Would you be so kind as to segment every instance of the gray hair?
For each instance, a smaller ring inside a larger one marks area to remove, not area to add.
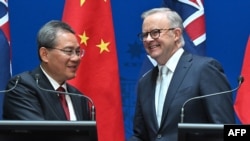
[[[144,20],[146,17],[156,13],[162,13],[166,15],[167,20],[168,20],[171,27],[176,28],[176,27],[181,28],[182,32],[184,30],[183,23],[182,19],[178,13],[174,11],[169,8],[163,7],[159,8],[154,8],[149,10],[142,13],[141,18]],[[180,42],[181,40],[181,44],[183,47],[185,43],[183,35],[181,35]]]

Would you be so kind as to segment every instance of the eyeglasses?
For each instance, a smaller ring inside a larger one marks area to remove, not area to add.
[[[156,39],[160,37],[160,32],[161,34],[162,30],[169,30],[167,31],[172,30],[174,30],[176,28],[170,28],[166,29],[154,29],[149,32],[141,33],[138,34],[139,39],[142,41],[143,41],[148,37],[148,33],[150,35],[152,39]]]
[[[83,49],[76,49],[76,50],[68,48],[63,49],[55,48],[48,48],[50,49],[54,49],[62,51],[63,53],[71,57],[73,57],[73,55],[76,55],[81,58],[84,56],[85,50]]]

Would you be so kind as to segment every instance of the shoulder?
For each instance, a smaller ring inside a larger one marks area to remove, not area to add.
[[[34,85],[37,78],[36,79],[36,74],[42,75],[41,74],[43,73],[39,71],[39,68],[35,68],[35,69],[27,71],[24,71],[18,74],[14,75],[9,79],[9,83],[15,83],[18,79],[18,84],[21,84]]]
[[[68,83],[66,83],[68,91],[68,92],[73,93],[82,94],[84,93],[80,92],[80,90],[74,86]]]
[[[187,60],[196,64],[209,64],[216,65],[220,65],[220,62],[214,58],[212,57],[206,56],[202,56],[194,54],[192,54],[188,52],[184,52],[182,56],[182,59]]]
[[[138,82],[140,86],[141,85],[145,85],[152,82],[156,81],[158,73],[158,71],[159,71],[157,66],[154,67],[147,72],[140,78]]]

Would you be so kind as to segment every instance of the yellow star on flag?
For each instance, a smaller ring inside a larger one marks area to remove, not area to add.
[[[85,2],[85,0],[80,0],[80,5],[82,6]]]
[[[85,32],[84,31],[82,35],[78,35],[80,38],[80,44],[84,43],[85,46],[87,46],[87,39],[88,41],[89,37],[87,37]]]
[[[100,52],[101,54],[104,50],[105,51],[109,52],[108,45],[111,43],[107,42],[106,43],[102,40],[104,39],[101,39],[101,43],[99,45],[95,45],[100,48]]]

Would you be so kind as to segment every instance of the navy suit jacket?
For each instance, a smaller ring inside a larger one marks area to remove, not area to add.
[[[37,87],[36,78],[36,74],[39,74],[40,77],[39,82],[39,86],[45,89],[54,90],[54,89],[49,81],[42,71],[40,67],[38,67],[31,71],[24,72],[18,75],[20,79],[15,89],[9,92],[5,93],[3,107],[3,119],[10,120],[66,120],[66,118],[62,107],[60,103],[58,95],[55,93],[49,92],[42,90]],[[88,106],[87,101],[84,97],[80,96],[70,96],[72,101],[77,120],[90,120],[90,115]],[[81,95],[80,91],[79,91],[71,85],[67,84],[67,91],[71,93],[75,93]],[[10,79],[6,89],[9,89],[13,87],[15,83],[15,76]]]
[[[155,108],[155,89],[158,72],[158,67],[155,67],[141,78],[138,84],[137,102],[136,105],[134,121],[134,135],[128,141],[177,141],[178,129],[178,125],[181,121],[181,109],[185,101],[191,98],[223,91],[232,90],[224,73],[221,65],[215,60],[211,58],[196,56],[186,52],[184,52],[179,61],[176,68],[169,86],[164,105],[161,125],[158,127]],[[190,101],[184,106],[184,123],[228,123],[232,124],[235,123],[235,119],[234,115],[232,93],[229,93],[220,95],[213,96],[202,99]]]

